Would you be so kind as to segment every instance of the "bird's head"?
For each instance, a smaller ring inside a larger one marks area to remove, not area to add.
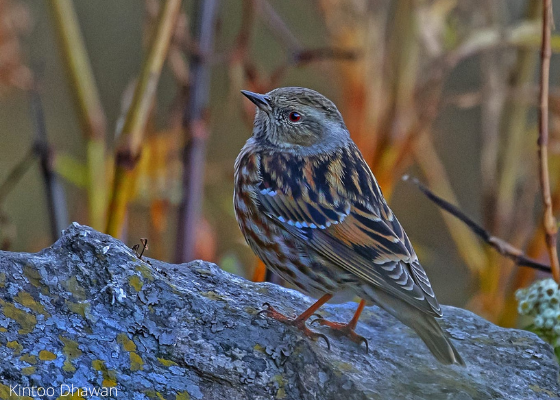
[[[349,134],[341,115],[334,103],[319,93],[313,90],[299,87],[285,87],[275,89],[265,94],[260,94],[242,90],[242,93],[257,106],[253,134],[255,140],[269,146],[303,155],[330,151],[346,144],[349,139]]]

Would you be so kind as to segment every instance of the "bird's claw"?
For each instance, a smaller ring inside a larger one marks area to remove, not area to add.
[[[325,341],[328,349],[331,350],[330,343],[328,337],[324,334],[313,331],[306,327],[305,320],[300,320],[297,318],[291,318],[286,316],[279,312],[273,307],[268,303],[263,304],[264,309],[260,310],[256,315],[266,314],[266,316],[279,321],[295,327],[299,330],[303,332],[305,335],[313,340],[317,340],[321,338]]]
[[[317,339],[322,338],[325,342],[327,346],[328,350],[331,350],[330,342],[329,342],[328,338],[325,334],[319,333],[310,330],[308,331],[312,333],[312,335],[306,332],[304,332],[306,335],[314,340],[319,340]]]
[[[316,317],[316,318],[311,321],[310,320],[310,325],[314,325],[315,323],[319,323],[319,324],[321,323],[317,321],[325,320],[324,319],[324,317],[318,314],[314,314],[312,315]]]
[[[287,323],[293,320],[295,320],[294,319],[284,315],[276,310],[270,303],[266,302],[263,305],[264,309],[260,310],[256,315],[257,316],[264,314],[269,317],[277,320],[283,322],[287,322]]]
[[[347,324],[338,323],[325,320],[322,316],[318,316],[317,318],[310,322],[311,325],[316,324],[329,327],[333,334],[338,337],[346,337],[359,345],[363,343],[365,344],[366,354],[369,353],[369,347],[368,340],[364,337],[356,333],[352,327]]]
[[[271,309],[274,310],[272,306],[267,302],[266,302],[262,304],[263,309],[262,309],[256,313],[256,316],[258,316],[265,313],[268,313]]]

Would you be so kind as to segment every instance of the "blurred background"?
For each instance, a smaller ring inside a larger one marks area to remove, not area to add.
[[[518,320],[513,292],[536,279],[536,271],[516,266],[477,239],[462,223],[445,214],[410,183],[400,180],[405,173],[418,178],[436,193],[459,207],[491,232],[526,251],[527,255],[548,263],[541,223],[542,210],[537,171],[537,116],[542,4],[533,0],[245,0],[241,1],[112,0],[0,0],[0,245],[3,250],[35,252],[51,244],[65,225],[74,220],[119,237],[131,247],[145,237],[149,242],[148,256],[172,262],[200,258],[218,263],[222,268],[250,279],[263,280],[262,268],[241,236],[232,210],[233,166],[237,154],[251,133],[254,106],[239,93],[240,88],[263,93],[280,86],[306,86],[322,93],[337,103],[352,135],[376,175],[384,193],[412,241],[442,303],[466,307],[499,324],[512,327]],[[558,89],[560,38],[553,30],[550,96],[550,177],[556,214],[560,208],[560,93]]]

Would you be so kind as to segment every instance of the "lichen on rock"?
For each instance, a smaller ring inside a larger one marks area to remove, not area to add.
[[[44,386],[60,389],[62,385],[78,388],[113,388],[117,399],[341,399],[558,399],[558,367],[551,347],[530,332],[500,328],[467,311],[451,307],[443,307],[445,317],[441,321],[467,363],[467,368],[440,365],[411,330],[377,307],[366,307],[356,331],[369,340],[370,352],[348,340],[329,336],[331,350],[321,341],[313,342],[292,327],[256,314],[264,302],[268,302],[289,315],[299,313],[314,301],[297,292],[267,283],[253,283],[223,271],[216,265],[202,261],[173,265],[145,258],[141,260],[121,242],[84,226],[73,223],[53,246],[35,254],[0,252],[0,399],[8,398],[10,387]],[[320,313],[331,320],[348,321],[357,305],[349,304],[323,306]],[[329,330],[315,327],[328,336]]]

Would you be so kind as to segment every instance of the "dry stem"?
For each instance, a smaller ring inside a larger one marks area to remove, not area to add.
[[[149,51],[137,83],[133,99],[124,124],[120,139],[121,143],[117,151],[115,176],[107,226],[107,233],[115,237],[119,236],[125,217],[128,201],[133,188],[132,172],[139,159],[146,125],[154,98],[160,75],[174,31],[175,24],[181,8],[181,0],[167,0],[161,7],[156,29]]]
[[[539,151],[539,175],[543,199],[544,211],[543,225],[545,231],[547,247],[551,264],[553,276],[556,282],[560,282],[560,267],[559,263],[556,243],[557,235],[557,226],[553,211],[549,179],[548,162],[548,96],[550,64],[551,51],[550,44],[550,27],[552,15],[552,4],[551,0],[544,0],[543,11],[542,43],[541,54],[540,104],[539,123],[539,137],[538,141]]]

